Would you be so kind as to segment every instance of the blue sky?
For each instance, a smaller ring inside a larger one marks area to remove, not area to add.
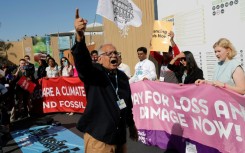
[[[79,7],[80,16],[88,20],[88,23],[93,23],[95,18],[96,11],[98,0],[3,0],[0,4],[0,39],[7,41],[15,41],[18,39],[22,39],[25,35],[30,36],[36,36],[34,35],[43,36],[47,34],[59,32],[65,32],[70,31],[74,29],[73,25],[75,13],[75,9]],[[102,18],[98,14],[96,17],[96,22],[102,23]]]

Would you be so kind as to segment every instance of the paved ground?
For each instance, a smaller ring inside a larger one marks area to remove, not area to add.
[[[79,132],[75,127],[78,120],[81,115],[82,114],[75,114],[71,116],[68,115],[64,113],[56,113],[54,114],[50,114],[40,118],[36,119],[29,118],[22,120],[17,121],[13,123],[12,128],[12,130],[18,130],[25,129],[39,123],[39,122],[44,120],[46,118],[52,118],[53,120],[61,123],[61,125],[65,127],[81,137],[83,137],[83,133]],[[165,151],[156,147],[153,147],[147,146],[139,142],[135,142],[128,139],[127,148],[128,146],[128,153],[167,153],[167,151]],[[9,136],[4,140],[7,140],[7,144],[6,145],[3,149],[4,153],[21,153],[21,151],[18,147],[14,140]]]

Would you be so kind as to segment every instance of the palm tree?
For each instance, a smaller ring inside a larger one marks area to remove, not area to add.
[[[0,51],[2,51],[6,52],[9,48],[13,47],[13,44],[11,43],[7,43],[1,40],[0,41]]]
[[[0,41],[0,59],[5,59],[6,61],[7,57],[7,52],[12,46],[13,48],[13,44],[11,43],[7,43],[1,40]]]

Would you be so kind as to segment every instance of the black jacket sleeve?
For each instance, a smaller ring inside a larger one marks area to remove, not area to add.
[[[82,42],[76,42],[76,43],[72,48],[72,54],[74,58],[76,68],[80,79],[84,81],[85,78],[88,77],[89,77],[90,72],[92,69],[92,60],[88,49],[85,43],[85,39],[83,39]]]

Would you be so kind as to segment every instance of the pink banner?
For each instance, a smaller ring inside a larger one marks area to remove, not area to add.
[[[131,83],[132,97],[134,106],[133,110],[135,123],[136,122],[137,129],[166,131],[167,133],[176,135],[193,140],[197,142],[217,149],[222,152],[236,153],[245,152],[245,131],[241,129],[245,126],[245,97],[241,95],[231,92],[222,88],[204,84],[199,86],[194,85],[187,85],[179,86],[181,85],[152,81],[142,81],[132,84]],[[177,122],[181,127],[181,131],[173,133],[173,129]]]
[[[87,103],[86,98],[86,96],[83,82],[77,77],[60,77],[56,78],[42,79],[42,86],[43,106],[43,111],[44,113],[55,112],[76,112],[83,113]]]

